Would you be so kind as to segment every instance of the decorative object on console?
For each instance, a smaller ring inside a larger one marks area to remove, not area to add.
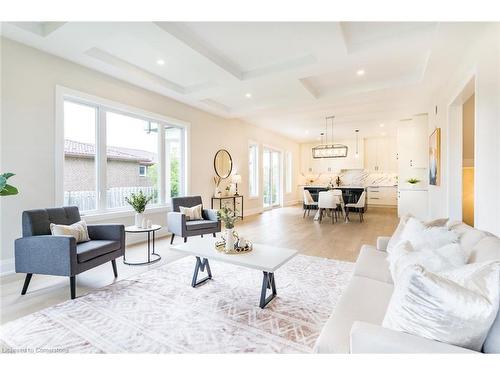
[[[218,176],[214,176],[213,179],[215,186],[214,193],[214,197],[216,197],[218,198],[222,196],[222,192],[220,189],[220,183],[222,179],[222,178]]]
[[[242,179],[242,176],[238,174],[236,174],[232,176],[232,181],[235,185],[236,188],[234,196],[235,195],[239,195],[238,192],[238,184],[241,183]]]
[[[431,185],[440,186],[441,168],[440,162],[441,144],[441,133],[440,128],[436,128],[429,138],[429,184]]]
[[[17,195],[19,190],[15,187],[9,184],[7,184],[7,180],[16,174],[10,173],[2,173],[4,174],[0,174],[0,196]]]
[[[326,131],[325,136],[325,142],[319,145],[312,148],[312,152],[313,158],[336,158],[347,157],[348,147],[342,144],[335,144],[333,141],[333,121],[336,116],[327,116],[325,119],[326,122],[325,127]],[[331,143],[328,143],[328,120],[331,120],[332,138]]]
[[[144,216],[143,212],[144,212],[148,203],[153,199],[152,195],[146,196],[140,189],[139,193],[132,193],[129,197],[125,197],[125,201],[132,206],[136,213],[135,216],[135,226],[139,228],[143,227]]]

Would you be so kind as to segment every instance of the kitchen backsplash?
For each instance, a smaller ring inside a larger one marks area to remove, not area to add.
[[[398,180],[397,173],[375,173],[360,169],[349,169],[347,170],[343,170],[339,173],[324,173],[320,175],[308,175],[304,176],[304,183],[311,185],[327,185],[331,180],[334,184],[338,175],[342,185],[357,186],[391,186],[398,185]],[[310,183],[312,179],[314,182]]]

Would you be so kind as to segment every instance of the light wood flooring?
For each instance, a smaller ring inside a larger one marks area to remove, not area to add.
[[[296,206],[276,209],[248,217],[237,223],[236,228],[239,234],[252,241],[297,249],[301,254],[355,262],[362,244],[375,244],[377,236],[390,235],[398,224],[396,210],[389,208],[370,208],[365,215],[365,221],[361,224],[356,215],[352,215],[351,222],[345,223],[341,220],[333,225],[328,217],[321,224],[313,220],[313,212],[310,217],[302,218],[302,208]],[[40,275],[34,275],[26,295],[20,295],[24,279],[24,274],[14,274],[0,278],[0,322],[3,323],[67,300],[69,296],[69,278]],[[169,236],[157,240],[156,247],[157,251],[162,257],[161,261],[149,266],[128,266],[123,264],[121,259],[117,260],[119,277],[115,280],[110,263],[102,265],[77,276],[77,296],[98,288],[175,260],[181,256],[170,249]],[[127,247],[127,260],[139,260],[146,255],[146,244],[142,243]],[[174,244],[183,241],[176,238]]]

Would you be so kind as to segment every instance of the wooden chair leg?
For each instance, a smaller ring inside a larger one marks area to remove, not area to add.
[[[26,276],[24,284],[22,290],[21,295],[25,295],[26,293],[30,282],[33,274],[31,273],[27,273]]]
[[[175,235],[176,234],[172,233],[170,243],[172,246],[173,242]]]
[[[307,207],[305,210],[304,208],[303,217],[304,218],[305,218],[307,211]]]
[[[76,297],[76,277],[74,276],[70,276],[70,289],[71,299],[75,299]]]
[[[111,261],[114,275],[115,278],[119,277],[118,276],[116,261],[115,259]]]
[[[201,238],[203,238],[203,234],[201,234]]]
[[[334,224],[335,216],[335,212],[332,208],[331,210],[331,214],[332,224]]]
[[[319,211],[319,216],[318,220],[320,224],[322,221],[323,212],[323,208],[320,208]]]
[[[186,244],[187,240],[187,237],[184,237],[184,241]]]
[[[216,233],[214,231],[213,236],[214,237],[216,237]]]

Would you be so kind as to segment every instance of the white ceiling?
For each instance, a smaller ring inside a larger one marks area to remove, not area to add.
[[[487,25],[478,23],[359,22],[299,23],[273,22],[199,22],[195,23],[159,22],[26,22],[2,24],[2,34],[7,37],[89,67],[218,115],[230,118],[241,118],[255,125],[274,130],[301,142],[315,141],[325,126],[324,116],[335,115],[335,137],[352,137],[358,127],[362,137],[393,134],[400,119],[425,111],[429,108],[429,97],[435,89],[444,83],[466,47]],[[356,74],[360,68],[366,72],[362,77]],[[156,63],[159,59],[166,61],[162,67]]]

